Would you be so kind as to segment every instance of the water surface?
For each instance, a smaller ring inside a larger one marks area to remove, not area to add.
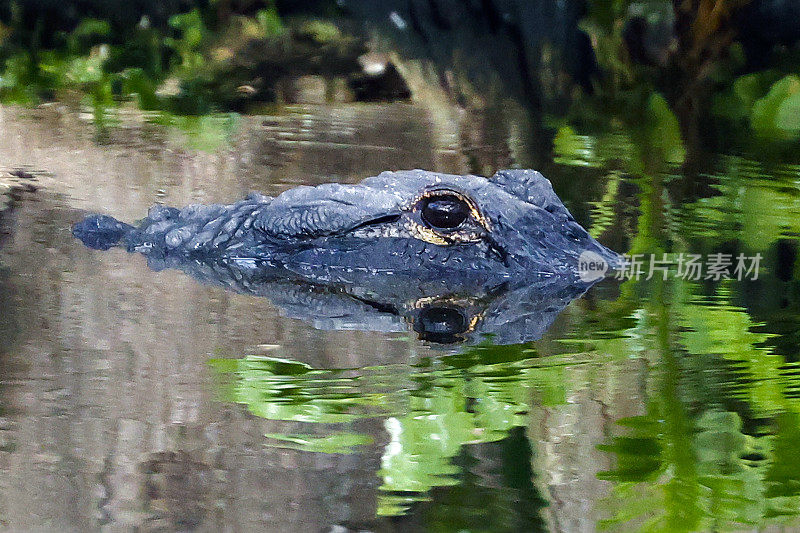
[[[0,167],[23,167],[38,177],[41,190],[23,194],[3,216],[0,249],[0,523],[6,529],[216,530],[323,531],[337,526],[370,531],[453,531],[738,530],[795,524],[800,501],[798,342],[797,238],[800,233],[800,162],[779,156],[708,155],[702,168],[681,169],[682,148],[660,140],[652,147],[632,133],[581,135],[569,129],[560,130],[552,154],[528,145],[513,111],[475,114],[435,106],[393,105],[292,106],[270,116],[181,118],[168,127],[133,115],[101,132],[78,115],[52,107],[33,111],[0,108]],[[390,328],[364,327],[363,319],[326,328],[265,298],[202,283],[178,270],[151,271],[142,257],[119,250],[91,252],[70,236],[70,226],[88,210],[135,221],[154,203],[231,202],[256,189],[271,195],[301,183],[353,182],[388,169],[417,168],[456,173],[486,172],[545,158],[544,172],[580,222],[605,244],[623,253],[763,254],[757,280],[608,279],[566,305],[538,341],[500,345],[500,337],[443,345],[421,339],[410,323]]]

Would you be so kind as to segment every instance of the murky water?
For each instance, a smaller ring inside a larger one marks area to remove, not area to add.
[[[40,191],[23,193],[3,215],[0,250],[0,526],[10,529],[269,531],[467,531],[722,530],[795,525],[800,503],[798,340],[800,292],[796,277],[800,206],[800,162],[709,155],[706,167],[680,174],[670,151],[644,157],[633,135],[586,137],[561,131],[551,161],[542,169],[578,219],[606,244],[624,253],[763,254],[758,280],[688,280],[675,276],[603,281],[581,296],[540,290],[446,302],[435,309],[463,313],[470,330],[495,332],[495,337],[431,338],[419,330],[421,299],[393,314],[380,305],[353,308],[353,298],[269,284],[246,290],[205,283],[177,269],[151,270],[142,257],[119,250],[92,252],[71,236],[69,227],[88,210],[134,221],[154,203],[230,202],[255,189],[272,195],[300,183],[353,182],[387,169],[418,168],[457,173],[482,172],[543,159],[517,132],[525,129],[512,112],[473,116],[455,110],[405,105],[291,107],[266,118],[207,117],[166,127],[132,116],[101,134],[75,114],[48,109],[27,112],[0,107],[0,167],[23,167],[39,177]],[[522,323],[527,336],[503,339],[512,322],[492,321],[503,310],[524,308],[539,319]]]

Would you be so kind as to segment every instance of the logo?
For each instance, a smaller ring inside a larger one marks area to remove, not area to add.
[[[604,258],[595,252],[587,250],[582,252],[578,259],[578,273],[581,280],[585,282],[590,282],[595,281],[604,277],[609,268],[608,264]]]

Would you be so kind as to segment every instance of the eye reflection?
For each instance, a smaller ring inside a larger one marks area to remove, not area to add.
[[[418,333],[421,340],[442,344],[449,344],[459,342],[463,339],[459,336],[469,330],[469,320],[462,310],[451,307],[444,307],[432,306],[421,310],[414,324],[414,330]]]
[[[469,215],[471,210],[468,204],[460,198],[452,194],[442,194],[423,199],[421,205],[421,216],[423,221],[431,227],[439,229],[454,229],[461,225]]]

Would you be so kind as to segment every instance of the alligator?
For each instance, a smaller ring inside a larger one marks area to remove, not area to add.
[[[73,227],[73,234],[91,248],[104,249],[119,245],[155,260],[174,259],[236,265],[237,270],[279,271],[312,283],[357,283],[372,276],[408,273],[417,280],[448,280],[468,278],[485,285],[512,279],[555,278],[576,281],[580,276],[579,261],[587,255],[611,270],[623,264],[619,255],[597,242],[572,216],[543,175],[535,170],[501,170],[490,178],[472,175],[451,175],[420,170],[385,172],[352,185],[331,183],[315,186],[299,186],[272,198],[254,192],[245,199],[229,205],[191,205],[182,209],[157,205],[151,208],[146,218],[134,226],[105,215],[90,215]]]
[[[602,276],[582,277],[578,262],[588,254],[609,269],[621,266],[620,256],[595,241],[573,218],[541,173],[530,170],[503,170],[490,178],[442,174],[418,170],[383,173],[354,185],[331,184],[297,187],[274,198],[253,194],[232,205],[195,205],[179,209],[155,205],[136,227],[105,215],[90,215],[74,226],[73,233],[91,248],[106,250],[116,245],[145,255],[151,270],[178,269],[207,284],[217,285],[241,293],[268,298],[287,316],[311,322],[318,329],[355,329],[390,332],[410,327],[425,341],[447,344],[480,340],[491,334],[497,344],[513,344],[538,339],[568,303],[581,295]]]

